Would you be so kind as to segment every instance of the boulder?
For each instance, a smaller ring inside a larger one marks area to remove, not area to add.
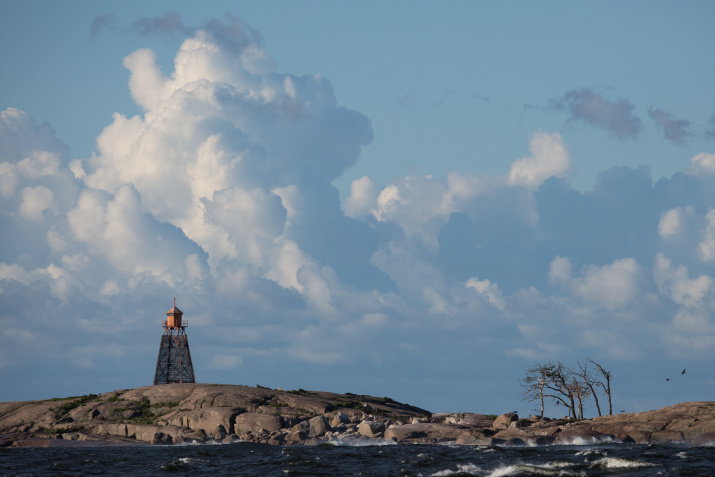
[[[349,417],[346,414],[342,412],[337,412],[333,417],[330,423],[332,427],[335,427],[340,425],[349,423],[350,421]]]
[[[152,438],[151,443],[155,445],[165,445],[172,444],[173,442],[172,436],[164,433],[162,432],[155,432]]]
[[[249,432],[256,433],[263,429],[270,431],[278,430],[284,427],[281,416],[255,413],[244,413],[237,416],[235,422],[235,433],[238,435],[242,435]]]
[[[501,415],[496,419],[492,425],[493,429],[505,429],[509,428],[510,424],[513,422],[518,421],[519,417],[516,413],[506,413]]]
[[[171,443],[176,438],[185,434],[196,435],[188,429],[176,426],[143,425],[127,425],[127,437],[133,437],[139,440],[152,443],[155,439],[155,435],[157,432],[166,436],[161,438],[165,441],[171,439]]]
[[[407,424],[400,426],[390,426],[385,432],[383,437],[387,440],[392,440],[398,442],[407,442],[411,441],[428,442],[440,442],[455,441],[459,436],[465,432],[466,428],[461,426],[445,424],[418,423],[416,424]]]
[[[503,445],[506,446],[526,446],[526,442],[520,438],[516,437],[514,437],[505,441]]]
[[[367,421],[363,421],[358,427],[358,433],[363,436],[370,437],[376,437],[376,434],[385,432],[385,425],[383,422]]]
[[[536,436],[532,438],[529,439],[529,442],[534,445],[551,445],[555,442],[555,437],[553,436],[545,436],[541,435],[543,436]]]
[[[489,446],[504,444],[505,440],[496,438],[488,437],[483,434],[479,433],[473,434],[468,432],[464,432],[458,436],[455,443],[458,445],[487,446]]]
[[[127,424],[115,424],[105,423],[97,425],[94,429],[94,433],[102,435],[111,435],[116,436],[127,437]]]
[[[226,437],[227,433],[225,428],[222,424],[218,424],[212,433],[212,437],[216,440],[220,440]]]
[[[585,442],[586,443],[592,443],[602,441],[615,440],[615,436],[610,434],[604,434],[588,427],[585,425],[563,428],[563,430],[557,434],[554,443],[562,445],[566,445]]]
[[[165,416],[161,419],[166,419],[167,424],[186,427],[196,431],[202,430],[207,434],[211,434],[218,425],[223,425],[229,434],[235,432],[232,428],[236,416],[242,412],[240,409],[230,408],[212,408],[208,407],[186,412],[176,413]]]
[[[308,439],[308,435],[304,430],[300,430],[295,432],[292,431],[285,436],[284,441],[287,444],[295,443],[303,441]]]
[[[429,426],[425,424],[407,424],[400,426],[390,426],[385,432],[384,437],[386,440],[390,440],[398,442],[403,442],[416,439],[427,438],[426,430]]]
[[[311,418],[308,422],[309,426],[308,429],[308,433],[309,437],[319,437],[323,436],[327,432],[331,430],[331,428],[328,422],[327,418],[321,415]]]

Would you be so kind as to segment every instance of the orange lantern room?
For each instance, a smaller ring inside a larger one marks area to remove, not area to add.
[[[167,321],[166,326],[169,328],[179,328],[183,327],[182,320],[183,313],[176,307],[174,298],[174,305],[170,310],[166,312],[167,317]]]

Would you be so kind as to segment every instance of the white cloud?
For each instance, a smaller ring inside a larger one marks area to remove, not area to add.
[[[687,172],[693,175],[705,174],[706,175],[711,175],[715,174],[715,154],[707,153],[700,153],[690,159],[690,167]]]
[[[566,178],[569,171],[571,163],[570,155],[562,140],[561,136],[558,132],[551,134],[540,132],[533,134],[530,140],[530,148],[531,156],[514,161],[508,174],[508,181],[510,185],[520,185],[530,188],[536,188],[550,177]]]
[[[677,207],[662,214],[658,227],[659,235],[664,238],[668,238],[677,235],[683,226],[683,208]]]
[[[553,283],[566,282],[571,279],[572,275],[572,270],[573,268],[568,258],[569,257],[561,257],[557,256],[551,263],[549,267],[549,280]]]
[[[681,266],[674,266],[671,260],[667,258],[660,252],[656,258],[654,269],[654,279],[661,293],[680,305],[688,307],[696,307],[701,305],[705,296],[709,294],[713,284],[713,280],[710,276],[702,275],[694,279],[689,279],[687,267]]]
[[[473,289],[478,294],[483,297],[495,308],[502,311],[505,307],[505,301],[502,296],[502,293],[497,284],[492,283],[488,280],[480,280],[476,277],[472,277],[465,283],[465,287]]]
[[[402,177],[379,187],[367,175],[353,182],[350,196],[342,205],[332,181],[356,162],[361,148],[372,140],[371,122],[361,114],[339,105],[327,77],[278,74],[269,56],[250,35],[236,39],[237,46],[208,27],[183,43],[172,72],[163,75],[152,52],[143,49],[127,57],[131,93],[145,113],[129,118],[116,114],[98,137],[96,154],[72,161],[47,125],[39,126],[20,109],[3,111],[0,131],[0,322],[15,334],[0,336],[2,353],[21,374],[39,369],[37,357],[85,367],[86,376],[122,376],[123,370],[152,365],[160,319],[175,295],[191,324],[195,364],[208,374],[199,380],[234,379],[237,366],[246,377],[272,375],[283,380],[305,376],[298,386],[328,389],[360,378],[354,367],[380,362],[380,373],[399,373],[406,381],[437,373],[462,381],[461,364],[502,358],[507,374],[523,372],[524,360],[573,360],[592,354],[616,360],[663,359],[684,352],[676,346],[692,346],[692,355],[712,359],[714,296],[709,266],[715,253],[715,204],[709,188],[715,161],[709,153],[693,157],[689,175],[677,174],[654,185],[645,169],[617,168],[604,172],[592,191],[569,190],[567,180],[572,160],[560,134],[533,133],[528,157],[514,160],[508,174],[496,177],[475,172],[449,173],[444,181],[429,175]],[[600,124],[630,110],[622,105],[573,97],[567,105]],[[605,104],[605,115],[582,110]],[[19,346],[14,336],[43,346]],[[629,130],[610,123],[604,126],[627,135]],[[111,352],[102,353],[97,343],[107,343]]]
[[[705,228],[702,234],[702,238],[698,246],[698,254],[700,259],[704,262],[709,262],[715,259],[715,209],[710,209],[705,218]]]
[[[369,177],[365,176],[361,178],[354,180],[351,185],[351,193],[344,205],[345,214],[350,217],[357,218],[362,218],[371,213],[378,201],[378,192],[376,186]]]
[[[617,259],[610,264],[601,266],[589,265],[582,270],[581,277],[574,278],[570,284],[570,288],[573,293],[585,300],[612,310],[620,309],[634,302],[639,295],[642,270],[633,258]]]
[[[67,217],[70,228],[76,239],[88,245],[90,252],[106,258],[118,272],[132,276],[147,272],[171,283],[174,279],[173,275],[168,274],[169,269],[177,263],[182,263],[193,244],[183,237],[172,232],[172,227],[157,222],[150,216],[141,210],[141,200],[135,188],[129,184],[118,188],[112,196],[98,191],[86,190],[82,192],[74,209],[68,212]]]
[[[24,187],[20,193],[21,203],[19,209],[20,215],[30,220],[38,222],[43,220],[42,214],[44,210],[50,209],[53,205],[53,194],[51,190],[44,186],[36,187]]]

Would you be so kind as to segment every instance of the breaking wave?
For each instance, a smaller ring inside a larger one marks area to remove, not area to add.
[[[634,468],[651,467],[655,465],[647,462],[617,457],[604,457],[593,462],[590,466],[606,469],[619,469]]]

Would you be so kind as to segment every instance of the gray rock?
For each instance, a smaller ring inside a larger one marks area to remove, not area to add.
[[[359,434],[368,437],[375,437],[376,434],[385,432],[385,424],[381,422],[369,421],[363,421],[358,427]]]
[[[305,440],[308,439],[308,435],[305,431],[299,430],[301,431],[291,432],[286,435],[284,441],[287,443],[297,443]]]
[[[526,446],[526,442],[520,438],[516,437],[514,437],[509,439],[502,445],[507,446]]]
[[[283,426],[282,417],[275,415],[252,413],[244,413],[237,416],[235,422],[235,433],[241,435],[250,432],[256,433],[262,429],[269,431],[280,430]]]
[[[346,414],[342,412],[338,412],[333,417],[330,423],[333,428],[342,424],[346,424],[350,422],[349,418]]]
[[[223,439],[227,434],[225,427],[222,424],[218,424],[214,429],[212,435],[213,438],[217,440]]]
[[[327,419],[323,416],[316,416],[308,421],[308,433],[309,437],[319,437],[323,436],[327,432],[331,430],[330,426]]]
[[[556,444],[565,445],[571,444],[575,442],[586,442],[588,443],[615,439],[615,436],[602,433],[585,426],[577,426],[570,428],[566,428],[556,435],[555,442]]]
[[[487,446],[500,445],[506,441],[504,439],[500,439],[489,437],[487,437],[482,434],[476,434],[464,433],[459,435],[456,440],[456,444],[459,445]]]
[[[519,417],[516,413],[505,413],[498,417],[494,422],[492,426],[495,429],[505,429],[509,428],[510,424],[515,421],[518,421]]]
[[[173,442],[172,436],[159,431],[157,431],[152,435],[151,443],[155,445],[163,445],[172,444]]]
[[[555,436],[537,436],[531,439],[529,441],[535,445],[549,445],[553,444],[555,440]]]

